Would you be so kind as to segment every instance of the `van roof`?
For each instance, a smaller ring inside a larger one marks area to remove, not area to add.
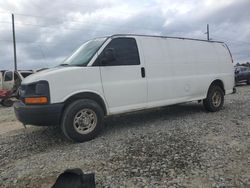
[[[225,43],[220,41],[209,40],[197,39],[193,38],[177,37],[163,36],[151,35],[135,34],[113,34],[115,35],[111,35],[110,38],[122,36],[135,36],[150,37],[165,38],[179,39],[186,40],[193,40],[197,41],[210,42],[221,43]]]

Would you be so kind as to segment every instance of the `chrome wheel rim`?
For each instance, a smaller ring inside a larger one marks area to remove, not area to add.
[[[216,93],[215,91],[212,97],[212,102],[214,107],[219,107],[221,103],[222,99],[220,92],[216,91]]]
[[[95,112],[93,110],[89,109],[83,109],[76,113],[76,114],[74,118],[73,124],[74,128],[78,133],[83,134],[87,134],[93,131],[95,128],[97,124],[97,116]]]

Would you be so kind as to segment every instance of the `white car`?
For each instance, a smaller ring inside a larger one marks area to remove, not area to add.
[[[234,86],[234,73],[232,57],[230,52],[226,45],[222,42],[199,40],[195,39],[124,34],[90,40],[81,46],[59,66],[39,72],[24,79],[21,86],[20,93],[20,101],[14,105],[17,118],[25,124],[48,126],[49,125],[60,125],[62,130],[66,137],[75,141],[80,142],[92,139],[99,133],[103,126],[103,118],[106,116],[140,110],[197,100],[202,100],[206,110],[213,112],[220,110],[224,102],[224,95],[232,93]]]
[[[27,70],[14,71],[8,70],[1,70],[0,73],[0,104],[2,104],[4,106],[8,107],[12,106],[13,102],[11,98],[13,98],[13,95],[15,95],[17,90],[20,85],[22,80],[26,77],[33,73],[33,71]]]
[[[15,71],[7,70],[4,70],[0,71],[0,90],[10,90],[12,89],[14,85],[16,80],[19,79],[21,81],[28,76],[34,73],[33,71],[29,70],[23,70]]]

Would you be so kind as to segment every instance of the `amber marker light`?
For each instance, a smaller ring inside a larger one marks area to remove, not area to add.
[[[47,97],[28,97],[30,98],[25,98],[24,101],[26,104],[44,104],[48,103],[48,101]]]

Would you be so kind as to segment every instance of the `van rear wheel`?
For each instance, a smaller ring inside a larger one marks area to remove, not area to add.
[[[102,109],[95,101],[87,99],[81,99],[75,101],[68,106],[63,114],[61,126],[62,131],[67,138],[74,141],[78,142],[82,142],[90,140],[96,137],[101,130],[103,126],[103,120],[104,114]]]
[[[220,87],[216,85],[212,85],[209,89],[207,96],[207,98],[203,100],[203,104],[206,110],[210,112],[214,112],[218,111],[223,107],[224,101],[224,93],[221,87]]]

